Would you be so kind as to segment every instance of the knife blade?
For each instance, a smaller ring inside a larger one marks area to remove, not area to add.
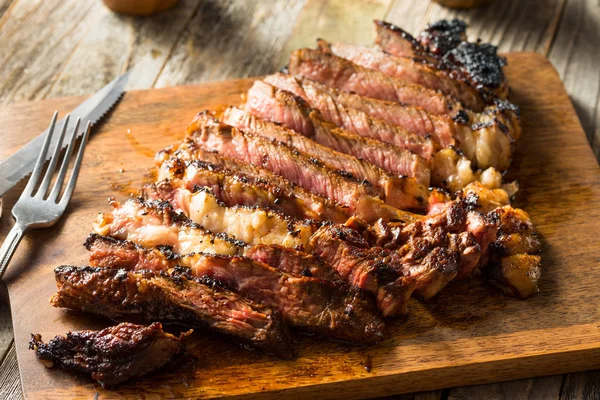
[[[88,121],[93,125],[97,123],[118,101],[124,93],[124,88],[129,76],[129,71],[115,79],[70,112],[70,120],[75,122],[78,118],[82,118],[78,131],[74,133],[79,138],[85,130]],[[21,180],[31,173],[41,150],[48,131],[46,130],[39,135],[22,148],[6,159],[0,162],[0,198]],[[55,134],[53,140],[50,144],[50,149],[54,149],[60,136]],[[61,129],[65,121],[64,117],[56,125],[56,129]],[[61,147],[65,148],[69,142],[69,138],[65,138]],[[53,152],[48,150],[47,161]]]

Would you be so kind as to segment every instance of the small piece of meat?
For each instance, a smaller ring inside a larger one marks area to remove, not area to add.
[[[61,266],[55,269],[55,275],[58,291],[50,300],[52,306],[93,313],[117,320],[138,318],[166,323],[174,323],[193,328],[206,329],[232,337],[244,344],[287,359],[294,357],[290,334],[279,313],[267,307],[250,302],[239,295],[219,286],[217,282],[208,278],[197,279],[192,276],[189,270],[178,268],[169,273],[158,274],[148,271],[128,271],[121,269],[107,269],[88,267]]]
[[[281,193],[295,199],[298,204],[310,208],[313,220],[326,220],[341,223],[345,222],[351,215],[349,208],[336,203],[325,197],[313,193],[266,169],[231,158],[217,152],[205,150],[196,145],[192,139],[188,138],[181,143],[176,150],[164,150],[158,153],[157,158],[159,168],[159,181],[173,175],[179,176],[185,170],[182,162],[195,164],[196,161],[222,168],[223,173],[229,171],[241,180],[249,180],[269,189],[274,188],[276,196]],[[176,160],[172,164],[170,160]]]
[[[370,115],[360,110],[345,105],[336,101],[334,97],[324,90],[320,90],[314,85],[308,85],[302,86],[302,81],[290,75],[279,73],[265,77],[264,81],[282,90],[290,92],[306,101],[311,107],[319,111],[325,119],[339,127],[355,134],[384,142],[409,150],[426,159],[430,159],[434,150],[433,141],[426,135],[417,135],[399,126]]]
[[[453,19],[451,20],[440,20],[432,24],[428,24],[424,30],[419,34],[417,38],[423,47],[427,48],[432,54],[443,56],[463,42],[467,40],[466,31],[467,25],[464,21],[457,19]]]
[[[424,86],[434,90],[439,90],[445,94],[453,97],[460,101],[466,108],[479,112],[485,108],[486,102],[479,92],[466,82],[454,79],[443,73],[423,63],[407,57],[395,57],[376,48],[369,48],[339,43],[329,43],[323,40],[319,40],[318,45],[321,50],[346,59],[366,68],[377,70],[405,82]]]
[[[191,334],[191,330],[177,337],[163,331],[161,323],[155,322],[147,326],[137,325],[125,322],[99,331],[86,330],[67,333],[66,337],[57,336],[46,344],[42,340],[41,334],[33,334],[29,344],[29,349],[34,350],[38,358],[56,365],[63,369],[88,374],[106,388],[113,388],[130,380],[144,376],[168,364],[184,351],[184,339]]]
[[[255,302],[269,306],[280,311],[289,326],[298,330],[310,333],[316,333],[326,337],[355,343],[372,344],[382,340],[384,326],[371,300],[360,290],[341,281],[332,281],[299,275],[292,275],[245,257],[233,257],[221,255],[195,254],[181,255],[170,252],[164,253],[159,249],[140,249],[129,243],[116,243],[112,246],[119,253],[128,248],[137,255],[154,259],[162,257],[165,264],[169,264],[165,271],[178,265],[189,268],[195,277],[208,277],[224,285],[229,289]],[[148,263],[142,260],[139,264],[127,264],[127,269],[138,270]]]
[[[290,181],[308,190],[331,199],[348,207],[351,213],[366,221],[371,221],[381,218],[400,221],[409,220],[415,218],[412,214],[387,205],[380,199],[373,196],[371,186],[365,182],[357,182],[348,172],[336,170],[319,160],[311,157],[304,153],[283,144],[224,125],[206,112],[199,114],[188,127],[188,134],[199,146],[251,164],[259,165],[285,177]]]
[[[367,69],[342,58],[316,50],[306,49],[301,49],[292,52],[288,65],[288,69],[292,75],[301,76],[347,92],[353,92],[360,95],[420,107],[426,111],[436,115],[446,115],[455,116],[463,107],[459,102],[448,97],[437,91],[419,85],[407,84],[397,79],[378,71]]]
[[[229,107],[223,114],[223,122],[243,131],[267,137],[286,144],[321,160],[335,168],[346,170],[358,179],[368,181],[373,187],[376,194],[391,206],[401,209],[419,209],[426,205],[429,194],[428,188],[418,182],[414,178],[394,176],[366,161],[328,148],[280,124],[265,120],[234,107]]]
[[[296,275],[312,277],[333,281],[341,280],[339,274],[322,260],[319,257],[282,246],[274,244],[269,245],[259,244],[248,248],[243,255],[256,261],[264,263],[285,272]]]
[[[428,161],[407,150],[393,145],[357,135],[339,128],[333,124],[325,120],[318,111],[314,110],[301,98],[283,90],[278,89],[265,82],[256,81],[247,94],[246,111],[262,118],[280,123],[301,134],[329,148],[366,160],[384,170],[396,175],[414,177],[420,183],[428,187],[430,174]]]

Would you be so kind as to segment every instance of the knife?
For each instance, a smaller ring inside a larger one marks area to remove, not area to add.
[[[73,134],[79,137],[82,135],[86,128],[88,121],[93,125],[97,123],[119,100],[124,92],[124,88],[129,76],[129,71],[117,78],[105,86],[73,110],[70,114],[70,120],[74,121],[81,117],[80,129]],[[0,162],[0,198],[21,180],[31,173],[42,148],[47,133],[47,129],[14,154]],[[55,147],[60,135],[54,135],[53,141],[50,144],[50,149]],[[65,140],[62,145],[64,149],[71,140]],[[57,127],[66,120],[63,117],[56,125]],[[46,162],[53,153],[52,151],[48,151]]]

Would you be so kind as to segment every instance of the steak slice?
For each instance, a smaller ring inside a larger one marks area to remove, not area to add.
[[[166,149],[158,153],[157,160],[159,167],[159,180],[165,179],[173,174],[182,179],[187,179],[180,176],[185,167],[182,162],[186,165],[191,164],[196,168],[200,168],[200,165],[208,165],[209,169],[218,169],[221,173],[229,175],[242,182],[246,181],[250,184],[263,188],[273,194],[277,199],[284,197],[302,209],[298,212],[311,215],[310,219],[319,220],[325,220],[342,223],[352,215],[347,207],[333,202],[327,198],[313,193],[292,183],[285,178],[266,169],[225,156],[217,152],[205,150],[195,144],[193,140],[189,138],[182,142],[176,150]],[[290,204],[286,204],[284,214],[289,208]],[[202,163],[197,165],[196,161]]]
[[[426,64],[407,57],[395,57],[376,48],[369,48],[340,43],[329,43],[323,40],[318,40],[318,45],[320,50],[351,61],[360,66],[379,71],[408,83],[421,85],[434,90],[438,90],[447,95],[455,98],[461,102],[465,107],[480,113],[485,108],[486,102],[479,92],[468,83],[452,78],[446,74]]]
[[[320,112],[325,119],[348,131],[359,135],[391,144],[401,148],[407,149],[424,158],[430,159],[434,150],[433,142],[427,135],[422,136],[412,133],[401,127],[369,115],[364,112],[344,105],[335,101],[334,97],[322,90],[318,90],[313,86],[302,87],[301,81],[291,75],[278,73],[265,77],[264,81],[282,90],[286,90],[303,99],[312,107]]]
[[[246,111],[265,119],[281,123],[309,138],[327,147],[368,161],[384,170],[397,175],[413,177],[425,186],[429,186],[429,165],[427,161],[411,152],[393,145],[357,135],[339,128],[328,122],[316,111],[311,109],[305,101],[289,92],[278,89],[267,83],[256,81],[247,94]]]
[[[229,107],[223,114],[223,122],[243,131],[267,137],[284,143],[323,161],[337,169],[344,169],[359,179],[368,181],[373,187],[379,197],[383,199],[385,203],[400,209],[413,209],[423,208],[427,202],[429,191],[427,187],[422,185],[412,178],[404,177],[396,177],[364,160],[328,148],[290,129],[278,124],[264,120],[235,107]]]
[[[297,251],[289,247],[277,246],[271,250],[267,249],[273,245],[263,246],[255,252],[243,242],[233,240],[223,233],[215,234],[196,225],[183,215],[177,215],[168,203],[152,202],[143,202],[131,199],[123,205],[113,204],[113,212],[101,214],[94,226],[94,232],[89,236],[84,245],[90,252],[90,266],[121,265],[140,262],[141,258],[128,259],[136,254],[129,247],[122,254],[116,251],[118,247],[108,240],[127,240],[146,247],[158,247],[185,254],[194,252],[199,253],[237,255],[245,255],[257,261],[263,262],[281,271],[295,274],[308,268],[316,276],[322,278],[335,276],[333,269],[314,256]],[[143,259],[147,264],[143,269],[154,270],[162,270],[165,266],[162,258],[152,259],[147,254]],[[278,256],[265,259],[261,254],[278,254]],[[291,244],[285,241],[281,243]]]
[[[281,311],[283,318],[289,326],[301,331],[318,334],[335,339],[364,344],[376,343],[382,339],[384,324],[370,299],[360,290],[341,281],[334,282],[316,278],[289,274],[277,270],[267,265],[244,257],[201,254],[178,255],[167,251],[166,254],[157,249],[141,249],[130,243],[113,244],[114,252],[121,253],[128,247],[133,254],[128,260],[148,257],[153,260],[162,257],[164,264],[168,265],[164,270],[180,265],[189,268],[196,277],[209,277],[247,298]],[[148,263],[140,259],[140,262],[121,265],[130,270],[140,270]]]
[[[86,330],[67,333],[66,337],[58,336],[44,344],[41,335],[33,333],[29,345],[29,349],[34,350],[37,357],[63,369],[88,374],[105,388],[113,388],[128,381],[144,376],[168,364],[185,350],[184,339],[191,334],[191,330],[177,337],[163,331],[161,323],[155,322],[147,326],[138,325],[125,322],[99,331]]]
[[[149,271],[128,271],[121,269],[107,269],[88,267],[61,266],[55,269],[55,275],[58,291],[50,300],[50,305],[97,314],[116,320],[135,318],[158,321],[165,323],[175,323],[188,327],[206,329],[235,338],[242,343],[286,359],[294,357],[290,334],[279,313],[267,307],[250,302],[234,292],[221,288],[215,281],[205,277],[201,279],[194,278],[188,270],[178,268],[170,273],[155,274]]]
[[[376,42],[382,50],[395,56],[415,58],[426,62],[434,68],[449,75],[453,79],[468,82],[488,99],[496,97],[504,99],[508,96],[508,86],[502,69],[506,64],[506,59],[497,55],[496,47],[489,44],[470,43],[466,41],[466,24],[462,21],[455,19],[451,21],[442,20],[430,25],[422,32],[416,38],[400,28],[385,21],[374,20],[377,34]]]
[[[418,85],[408,84],[381,72],[365,68],[345,59],[318,50],[306,49],[300,49],[292,52],[287,66],[291,74],[304,77],[347,92],[353,92],[360,95],[420,107],[426,111],[436,115],[446,115],[455,116],[463,107],[459,102],[448,97],[437,91]]]
[[[306,189],[349,207],[351,213],[368,222],[379,219],[404,221],[413,219],[414,215],[386,205],[382,200],[372,195],[372,187],[366,183],[357,182],[348,172],[336,170],[324,163],[286,145],[221,124],[213,117],[205,112],[199,114],[188,127],[188,133],[198,146],[218,152],[241,161],[261,166],[283,176],[292,182]]]
[[[341,105],[361,111],[373,117],[401,127],[412,133],[425,137],[431,136],[434,141],[441,147],[447,147],[455,144],[455,127],[452,119],[442,116],[433,115],[417,107],[407,106],[399,103],[361,96],[357,94],[343,91],[306,78],[297,77],[297,81],[301,84],[306,96],[315,97],[323,93],[327,94],[336,105]]]

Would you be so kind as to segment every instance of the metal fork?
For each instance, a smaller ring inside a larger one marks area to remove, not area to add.
[[[54,133],[58,112],[55,112],[52,119],[45,141],[32,174],[23,192],[12,210],[12,214],[15,219],[15,224],[7,236],[0,250],[0,280],[25,232],[30,228],[42,228],[54,225],[63,214],[72,196],[77,180],[90,130],[90,123],[88,123],[79,148],[73,169],[65,190],[60,199],[58,197],[62,189],[76,139],[76,133],[79,127],[80,119],[77,120],[67,149],[62,161],[62,165],[50,194],[46,196],[48,190],[57,165],[61,150],[62,143],[69,123],[69,114],[65,119],[60,135],[44,177],[40,180],[48,149]],[[33,193],[39,182],[39,189]]]

